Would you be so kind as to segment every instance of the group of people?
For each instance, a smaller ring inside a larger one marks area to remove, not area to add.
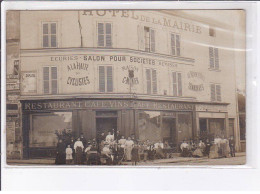
[[[216,136],[213,141],[208,140],[207,138],[205,142],[201,140],[197,141],[190,140],[190,141],[185,140],[181,143],[180,148],[182,157],[200,157],[207,156],[208,158],[212,158],[235,157],[235,144],[233,136],[232,135],[229,139],[223,138],[225,137],[220,138],[219,136]]]
[[[113,129],[112,132],[108,132],[108,134],[102,133],[96,138],[89,141],[88,142],[82,133],[75,141],[72,136],[71,139],[66,141],[59,139],[57,146],[57,153],[56,157],[55,164],[92,164],[96,165],[105,164],[107,165],[120,164],[124,161],[127,162],[132,162],[132,165],[136,165],[140,161],[154,160],[156,158],[165,158],[166,156],[162,149],[169,148],[169,144],[167,142],[163,143],[160,141],[156,142],[152,142],[148,140],[142,142],[135,139],[133,135],[127,139],[123,136],[120,135],[120,130],[115,134]]]

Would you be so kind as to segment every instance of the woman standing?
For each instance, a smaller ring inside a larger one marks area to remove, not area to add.
[[[126,161],[131,161],[131,154],[133,147],[134,143],[131,139],[129,136],[125,143],[125,149]]]
[[[57,153],[56,157],[55,164],[60,165],[66,164],[66,152],[65,154],[66,147],[65,143],[61,140],[63,139],[59,139],[57,146]]]
[[[83,151],[84,147],[82,142],[79,137],[78,139],[75,143],[74,145],[75,155],[75,164],[82,164],[83,162],[82,158],[83,156]]]
[[[134,144],[134,146],[131,152],[132,158],[131,157],[132,165],[136,165],[137,163],[138,161],[139,163],[139,148],[138,144]]]

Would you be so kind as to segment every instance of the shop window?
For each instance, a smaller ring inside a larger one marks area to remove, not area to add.
[[[176,34],[173,34],[172,32],[171,37],[171,54],[173,55],[180,56],[180,35]]]
[[[216,32],[214,28],[213,27],[209,27],[209,36],[214,37],[216,37]]]
[[[98,23],[98,47],[112,47],[112,24],[110,23]]]
[[[99,92],[113,92],[113,77],[112,66],[99,66]]]
[[[220,102],[221,100],[221,85],[219,84],[210,84],[211,94],[211,101],[215,101]]]
[[[57,74],[57,67],[53,67],[54,66],[50,67],[43,67],[43,90],[44,94],[57,94],[58,92],[58,85],[57,81],[58,83]]]
[[[146,73],[147,89],[147,94],[157,94],[157,74],[155,69],[146,69]]]
[[[150,52],[155,52],[155,31],[152,29],[148,27],[144,27],[144,37],[145,47],[145,51]]]
[[[214,118],[216,119],[210,119],[208,120],[209,124],[209,130],[211,134],[214,134],[214,137],[218,136],[220,137],[225,136],[225,130],[224,123],[224,119],[218,118]]]
[[[42,23],[42,47],[45,48],[56,48],[57,46],[57,23],[55,22],[46,22]]]
[[[72,131],[72,113],[70,112],[55,112],[51,113],[46,113],[34,115],[32,115],[32,127],[30,131],[29,138],[30,136],[29,146],[32,147],[56,147],[58,140],[56,133],[60,133],[61,132],[65,129],[67,131]]]
[[[173,84],[173,96],[182,96],[182,78],[181,73],[177,72],[172,72]]]
[[[219,53],[218,48],[210,47],[209,48],[209,55],[210,69],[219,70]]]
[[[157,142],[161,140],[162,140],[162,135],[160,125],[161,121],[160,120],[160,112],[158,111],[143,111],[139,113],[138,124],[139,135],[139,139],[140,141],[144,141],[149,140],[153,142]]]

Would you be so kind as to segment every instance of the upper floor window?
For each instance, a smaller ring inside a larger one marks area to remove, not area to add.
[[[157,74],[155,69],[146,69],[146,74],[147,90],[147,94],[157,94]]]
[[[112,66],[99,66],[99,92],[113,92],[113,77]]]
[[[43,93],[46,94],[57,94],[58,92],[58,86],[57,71],[57,67],[53,66],[49,67],[43,67]]]
[[[180,56],[180,35],[172,33],[171,36],[171,54],[174,55]]]
[[[150,52],[155,52],[155,31],[152,29],[148,27],[144,27],[144,39],[145,51]]]
[[[210,27],[209,28],[209,36],[216,37],[216,32],[214,28]]]
[[[98,23],[98,47],[112,47],[112,24],[110,23]]]
[[[220,102],[221,100],[221,85],[219,84],[210,84],[211,92],[211,101],[216,101]]]
[[[219,59],[218,48],[209,47],[209,55],[210,69],[214,69],[218,70],[219,68]]]
[[[173,96],[182,96],[182,76],[180,72],[172,72],[173,88]]]
[[[42,47],[45,48],[53,48],[57,47],[57,23],[55,22],[46,22],[42,23]]]

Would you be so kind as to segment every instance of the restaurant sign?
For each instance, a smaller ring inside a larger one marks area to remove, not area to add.
[[[22,104],[23,108],[24,111],[28,111],[49,110],[63,110],[86,109],[90,109],[94,108],[97,109],[101,108],[101,109],[105,108],[116,109],[133,109],[131,108],[137,109],[141,109],[164,110],[169,110],[173,111],[177,110],[190,111],[194,109],[194,104],[184,103],[161,102],[144,101],[140,101],[120,100],[71,100],[69,101],[49,101],[25,102]]]

